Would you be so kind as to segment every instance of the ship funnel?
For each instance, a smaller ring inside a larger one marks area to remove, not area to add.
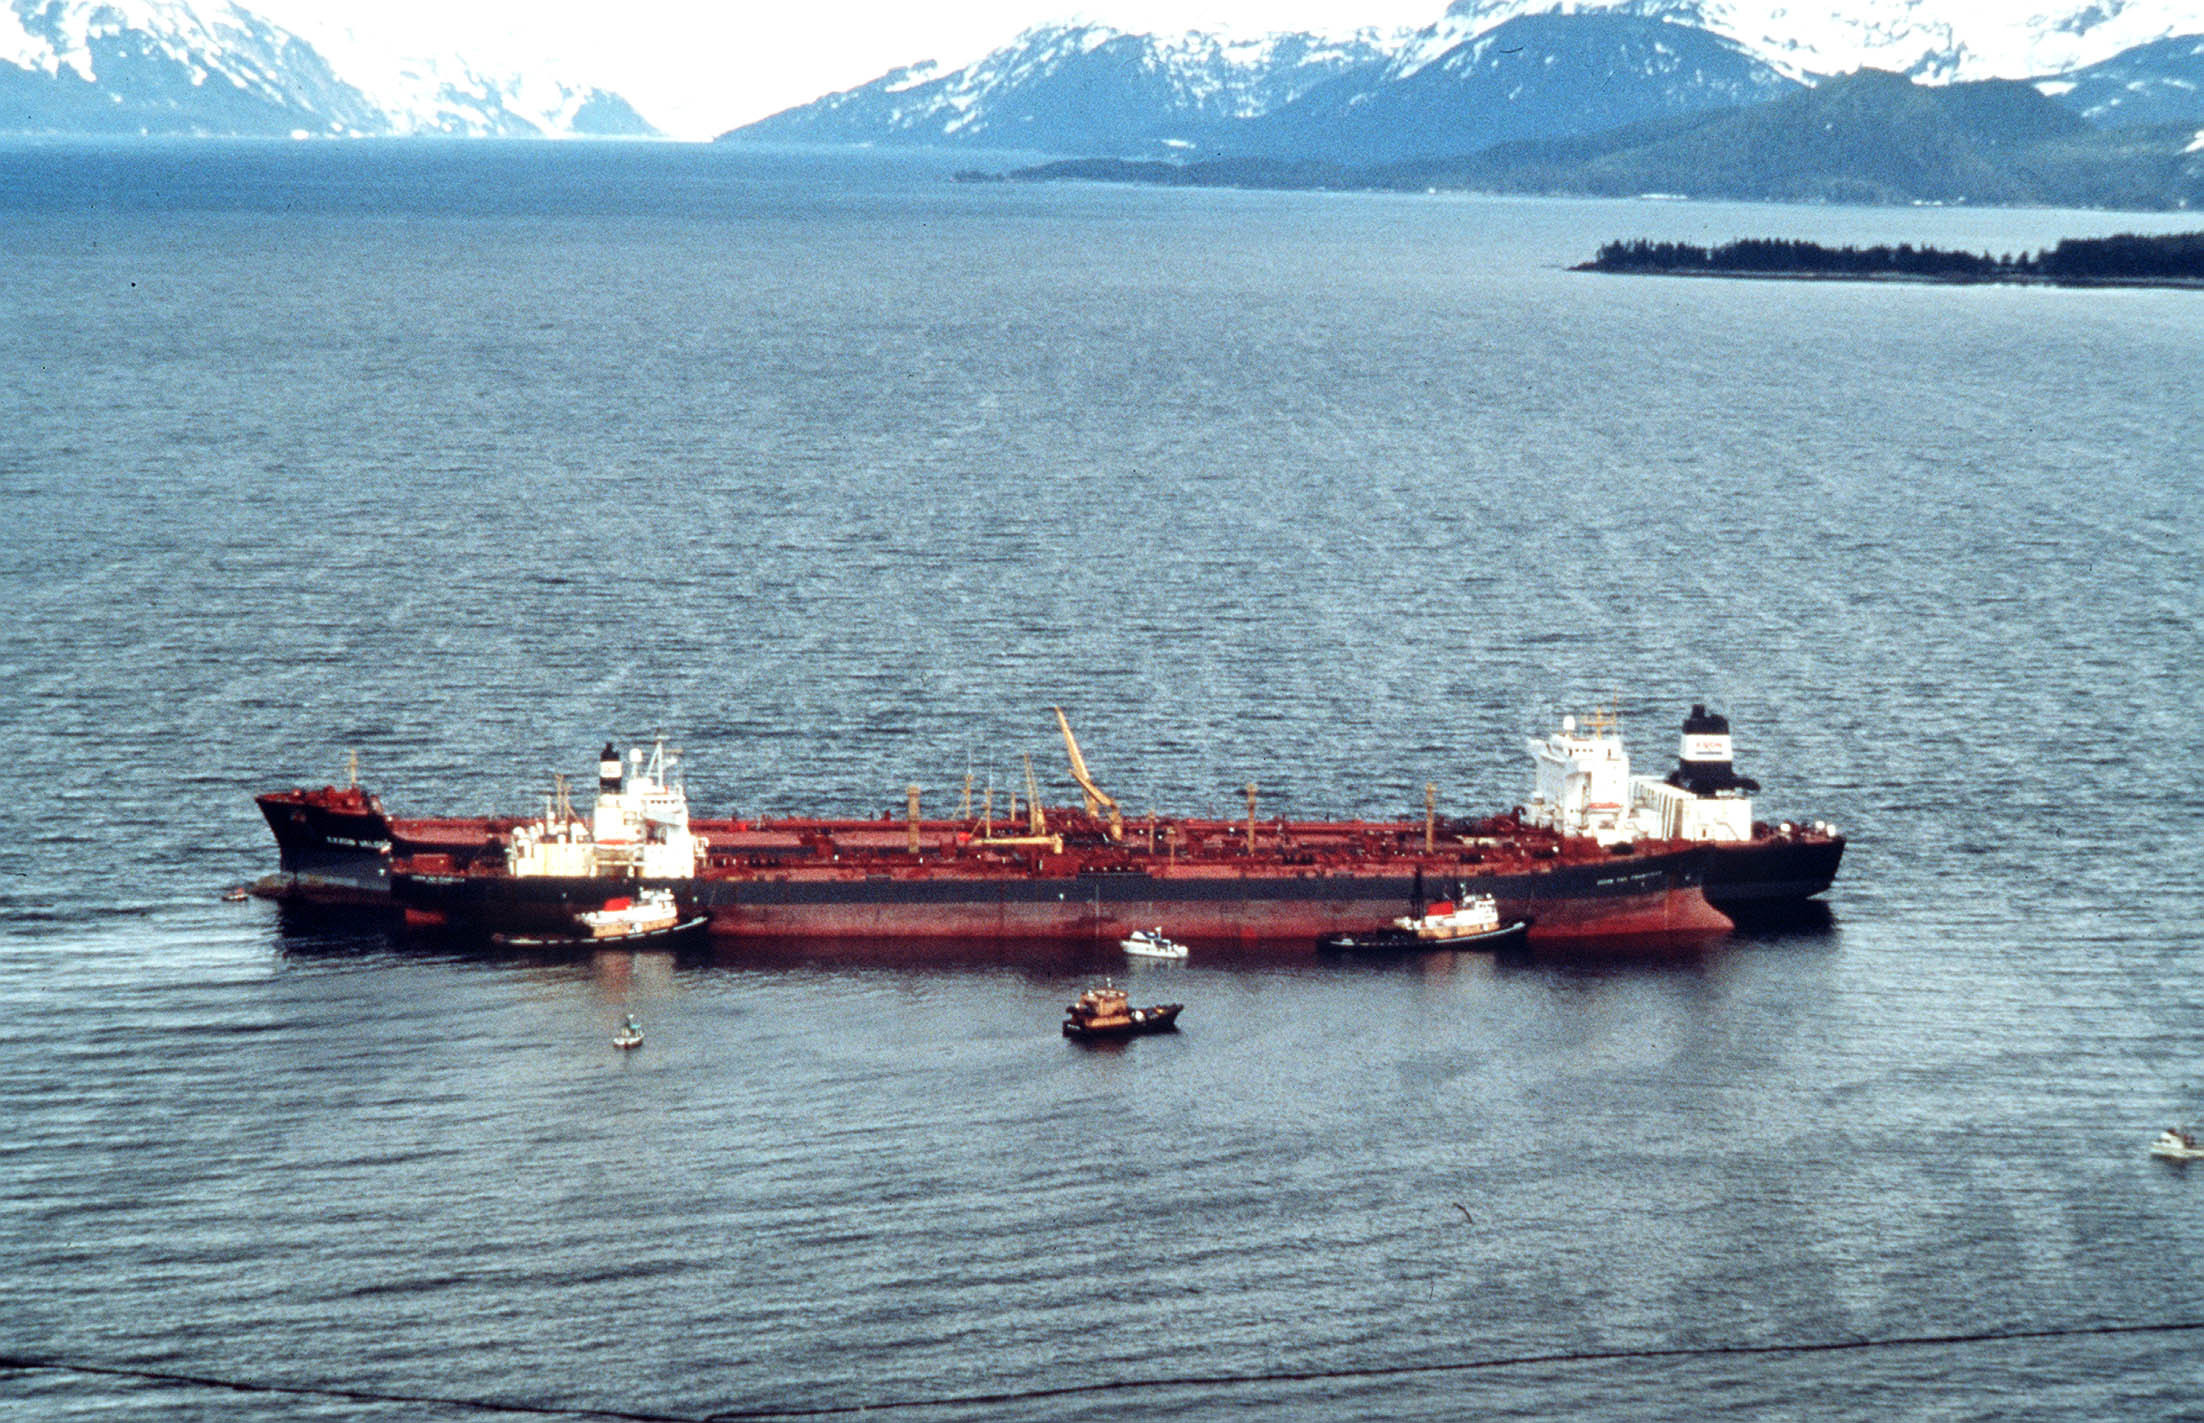
[[[609,741],[600,753],[599,772],[600,781],[599,785],[600,793],[613,793],[619,791],[622,781],[623,761],[617,749]]]
[[[1694,704],[1682,727],[1678,769],[1669,776],[1668,782],[1694,794],[1751,793],[1759,789],[1756,782],[1735,774],[1733,767],[1733,744],[1727,719],[1709,711],[1704,704]]]

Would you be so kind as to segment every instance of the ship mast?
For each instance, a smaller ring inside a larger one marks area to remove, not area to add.
[[[1030,752],[1023,756],[1028,801],[1029,835],[1040,836],[1047,833],[1044,814],[1039,802],[1038,790]]]

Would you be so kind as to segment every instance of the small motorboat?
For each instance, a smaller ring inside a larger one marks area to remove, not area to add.
[[[1318,939],[1320,950],[1341,952],[1364,951],[1490,950],[1519,946],[1528,936],[1528,920],[1519,920],[1503,925],[1493,895],[1472,895],[1456,901],[1439,901],[1428,906],[1421,914],[1397,918],[1388,926],[1368,931],[1326,934]]]
[[[245,902],[250,896],[250,890],[246,887],[241,885],[228,888],[222,893],[221,898],[226,902]]]
[[[1106,983],[1104,987],[1086,990],[1068,1009],[1062,1030],[1064,1036],[1084,1039],[1115,1038],[1175,1030],[1175,1022],[1184,1005],[1175,1003],[1139,1008],[1131,1007],[1126,992]]]
[[[631,1014],[626,1017],[622,1026],[616,1033],[612,1040],[614,1046],[625,1051],[638,1048],[643,1044],[644,1036],[641,1026],[635,1016]]]
[[[1151,929],[1136,929],[1120,941],[1121,948],[1130,956],[1167,960],[1185,960],[1188,956],[1188,948],[1163,935],[1161,927]]]
[[[706,921],[702,915],[683,919],[672,891],[652,888],[631,896],[617,896],[606,899],[600,908],[575,914],[573,932],[549,934],[496,933],[491,938],[498,944],[517,947],[622,947],[638,941],[659,941],[688,934],[703,927]]]
[[[2161,1159],[2180,1161],[2204,1159],[2204,1145],[2199,1144],[2192,1128],[2176,1127],[2163,1130],[2152,1142],[2149,1153]]]
[[[598,940],[630,938],[669,931],[680,923],[679,908],[670,890],[652,889],[630,896],[617,896],[606,900],[600,909],[578,913],[575,918],[583,937]]]

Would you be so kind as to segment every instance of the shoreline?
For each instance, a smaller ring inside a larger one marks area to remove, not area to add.
[[[1960,273],[1848,272],[1831,271],[1685,267],[1666,268],[1605,266],[1589,262],[1571,265],[1567,270],[1598,275],[1633,277],[1641,276],[1817,282],[1886,283],[1945,285],[2009,285],[2057,287],[2204,289],[2204,278],[2170,277],[2060,277],[2021,273],[1978,275]]]

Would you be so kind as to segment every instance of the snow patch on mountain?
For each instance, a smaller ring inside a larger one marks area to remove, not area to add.
[[[195,68],[199,56],[252,55],[281,32],[230,4],[208,5],[202,14],[147,0],[48,0],[34,5],[33,0],[18,0],[0,14],[0,61],[57,77],[65,69],[87,83],[100,80],[92,43],[136,30],[152,37],[157,48],[181,65]],[[202,80],[213,71],[200,69]]]
[[[41,131],[213,133],[551,135],[574,133],[649,133],[651,128],[618,96],[537,73],[524,76],[484,72],[459,59],[401,56],[334,26],[318,27],[311,39],[227,0],[0,0],[0,80],[9,83],[11,123]]]
[[[459,55],[430,55],[395,46],[378,35],[334,24],[308,28],[312,42],[402,133],[479,136],[558,136],[606,130],[587,127],[584,116],[592,104],[610,103],[626,110],[625,102],[599,89],[550,76],[538,70],[521,75],[484,68]],[[650,127],[628,109],[632,124],[611,130],[620,133],[650,133]]]
[[[738,131],[746,138],[822,142],[944,140],[1012,147],[1181,145],[1221,123],[1270,111],[1311,88],[1383,60],[1385,52],[1375,31],[1340,35],[1307,33],[1221,34],[1199,31],[1139,35],[1107,25],[1083,22],[1032,28],[972,63],[953,69],[930,63],[893,70],[872,82],[778,114]]]
[[[2049,75],[2108,59],[2121,51],[2176,35],[2204,33],[2204,0],[2033,0],[2027,4],[1961,5],[1949,0],[1844,0],[1825,9],[1787,0],[1455,0],[1442,18],[1402,51],[1394,64],[1406,73],[1437,58],[1451,47],[1521,15],[1612,12],[1700,27],[1734,41],[1788,77],[1805,80],[1869,68],[1891,70],[1929,83]]]

